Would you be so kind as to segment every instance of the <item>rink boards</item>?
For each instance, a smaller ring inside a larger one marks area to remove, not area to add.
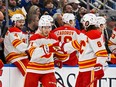
[[[23,87],[24,81],[24,77],[22,77],[22,76],[16,67],[13,65],[6,64],[3,68],[4,69],[0,70],[0,87]],[[57,87],[63,87],[62,84],[66,85],[64,86],[67,87],[75,87],[76,78],[78,74],[78,66],[74,67],[63,66],[63,68],[62,69],[56,68],[54,69],[56,70],[55,74],[58,81],[57,83]],[[99,81],[98,86],[99,87],[116,87],[116,65],[110,65],[106,71],[105,72],[105,76]]]

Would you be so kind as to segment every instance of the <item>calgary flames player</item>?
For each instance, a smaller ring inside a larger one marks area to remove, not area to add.
[[[81,21],[86,30],[85,34],[81,33],[80,34],[80,38],[76,38],[78,39],[71,42],[64,44],[63,49],[64,47],[64,51],[69,53],[74,51],[77,50],[78,50],[79,54],[78,62],[79,68],[79,73],[77,78],[75,87],[97,87],[97,80],[101,79],[104,75],[104,66],[107,66],[107,63],[106,63],[108,56],[104,43],[103,36],[100,31],[96,28],[96,23],[97,19],[95,15],[91,13],[89,13],[84,15]]]
[[[108,43],[109,48],[111,51],[111,53],[108,53],[109,57],[107,61],[113,64],[116,64],[116,40],[115,42],[116,36],[116,29],[114,29],[112,35],[109,40]],[[104,17],[100,16],[98,16],[97,19],[97,27],[99,27],[99,29],[104,36],[104,32],[103,32],[105,28],[106,30],[106,19]],[[106,49],[107,49],[107,48],[106,47]]]
[[[75,16],[71,13],[67,13],[63,14],[63,15],[62,19],[64,23],[64,26],[59,27],[55,29],[52,31],[58,38],[60,42],[64,43],[69,42],[73,40],[76,40],[78,37],[80,33],[80,31],[75,28],[74,29],[75,23]],[[75,51],[69,55],[69,54],[63,52],[63,51],[59,51],[55,53],[55,57],[63,61],[63,64],[70,65],[70,66],[74,66],[78,64],[78,62],[77,51]]]
[[[28,52],[29,53],[31,58],[29,63],[28,64],[27,69],[27,73],[26,75],[24,87],[38,87],[38,81],[40,81],[44,87],[56,87],[56,80],[54,72],[54,62],[53,53],[57,51],[57,47],[55,48],[53,47],[58,46],[59,46],[59,43],[57,43],[58,39],[55,34],[51,33],[50,32],[52,28],[52,26],[49,20],[47,19],[42,18],[42,20],[40,17],[39,24],[39,29],[40,31],[32,36],[31,35],[30,42],[30,46]]]
[[[14,14],[11,19],[14,24],[11,28],[9,28],[5,36],[4,41],[4,53],[6,58],[6,62],[8,63],[12,63],[16,65],[22,74],[24,76],[26,72],[26,66],[29,61],[28,58],[28,56],[25,51],[27,50],[28,44],[27,46],[25,39],[26,41],[25,34],[24,35],[21,29],[23,28],[23,27],[25,23],[25,20],[23,15],[19,14]]]

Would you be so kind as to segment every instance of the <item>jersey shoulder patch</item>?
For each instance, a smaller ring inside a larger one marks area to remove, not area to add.
[[[92,30],[85,33],[90,39],[95,39],[100,38],[102,33],[98,30]]]
[[[30,39],[30,40],[34,40],[44,38],[42,35],[38,34],[35,34],[31,36]]]
[[[15,27],[11,27],[10,29],[9,27],[9,32],[22,32],[19,28]]]
[[[50,32],[49,37],[51,39],[59,40],[58,39],[58,38],[54,33]]]

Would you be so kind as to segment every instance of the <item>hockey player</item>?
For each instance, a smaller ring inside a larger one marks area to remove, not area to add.
[[[97,80],[101,79],[104,75],[104,70],[103,70],[104,68],[103,67],[107,65],[106,61],[108,56],[106,49],[105,49],[103,37],[101,33],[96,27],[96,16],[94,14],[91,13],[85,14],[82,19],[82,23],[84,26],[86,30],[85,34],[81,33],[80,34],[80,38],[76,38],[78,39],[71,42],[64,44],[64,51],[68,52],[69,53],[75,51],[73,50],[78,50],[79,54],[78,62],[79,68],[79,73],[77,78],[75,87],[97,87]]]
[[[76,40],[78,38],[80,31],[75,28],[74,29],[75,23],[75,16],[71,13],[65,13],[62,18],[63,22],[64,22],[64,26],[62,26],[53,30],[52,32],[57,35],[57,36],[60,42],[61,41],[63,43],[69,42],[73,40]],[[63,52],[63,51],[59,51],[55,53],[55,56],[59,59],[63,61],[63,64],[70,65],[70,66],[74,66],[78,64],[78,62],[77,51],[75,51],[69,55],[69,54]]]
[[[97,26],[98,28],[99,26],[99,30],[104,34],[103,32],[105,28],[106,30],[106,19],[104,17],[100,16],[98,16],[97,19],[97,24],[96,22]]]
[[[116,40],[115,42],[116,37],[115,39],[116,31],[115,33],[116,29],[114,29],[113,32],[112,36],[110,38],[108,43],[109,47],[109,48],[111,51],[111,53],[108,53],[109,57],[109,61],[108,59],[107,61],[113,64],[116,64],[116,58],[115,53],[116,55],[116,49],[115,51],[116,47],[116,44],[115,46]],[[104,37],[104,29],[106,29],[106,19],[104,17],[100,16],[98,16],[97,19],[97,25],[100,31],[101,31],[103,35]],[[105,40],[105,37],[104,38]],[[113,49],[113,50],[112,51],[112,49]]]
[[[12,63],[15,64],[22,74],[24,76],[26,72],[26,66],[29,60],[28,61],[28,56],[25,51],[27,50],[27,46],[29,46],[25,43],[26,41],[25,35],[23,33],[21,29],[22,29],[25,23],[25,20],[23,15],[19,14],[14,14],[11,19],[14,24],[11,28],[10,27],[6,34],[4,40],[4,53],[6,58],[6,62],[8,63]]]
[[[57,51],[53,46],[55,46],[55,44],[52,43],[56,43],[56,47],[57,45],[58,47],[57,42],[58,40],[55,34],[51,33],[50,32],[52,28],[50,21],[47,19],[42,19],[40,18],[39,22],[39,26],[40,32],[33,35],[30,39],[30,47],[28,51],[31,57],[30,62],[28,64],[27,69],[27,73],[26,75],[24,87],[37,87],[38,85],[38,81],[40,81],[44,87],[56,87],[56,80],[54,72],[54,64],[53,53]],[[43,50],[40,49],[43,48]]]

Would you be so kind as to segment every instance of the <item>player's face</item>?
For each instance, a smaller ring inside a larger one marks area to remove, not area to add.
[[[51,26],[46,26],[42,27],[41,31],[43,36],[47,37],[49,34],[51,30]]]
[[[73,21],[70,23],[72,27],[75,27],[75,20],[71,20]]]
[[[106,25],[105,24],[101,24],[100,27],[100,31],[102,32],[106,27]]]
[[[20,20],[16,21],[16,22],[15,26],[21,29],[24,27],[25,21],[23,20]]]

